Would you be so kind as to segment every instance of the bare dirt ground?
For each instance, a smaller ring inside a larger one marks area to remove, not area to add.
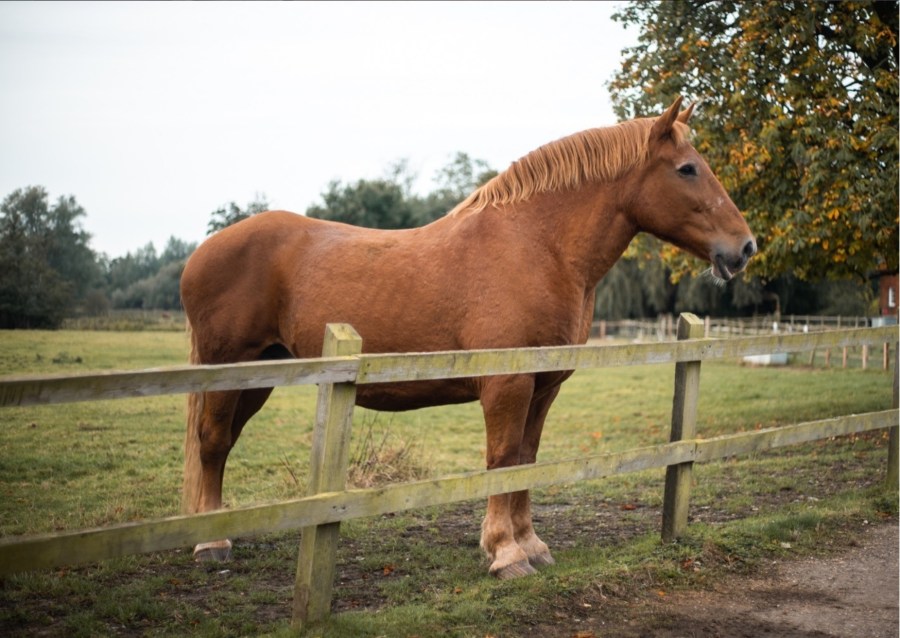
[[[574,597],[561,596],[549,603],[553,615],[523,613],[522,623],[497,638],[768,638],[900,638],[898,607],[898,520],[890,516],[855,527],[823,548],[822,557],[777,559],[749,570],[719,575],[705,588],[699,579],[697,589],[664,592],[650,579],[633,574],[636,585],[617,591],[615,585],[588,588]],[[658,527],[659,509],[641,507],[624,517],[620,507],[595,507],[595,525],[581,525],[572,514],[552,516],[555,526],[544,525],[546,541],[555,547],[565,547],[576,534],[596,534],[598,539],[621,542]],[[454,507],[429,524],[439,528],[438,541],[477,551],[478,531],[471,523],[473,514]],[[347,588],[336,600],[335,611],[365,608],[376,610],[384,601],[372,596],[373,588],[354,588],[351,583],[361,577],[344,567],[337,579]],[[535,522],[542,525],[551,518],[551,510],[569,510],[564,503],[536,507]],[[791,491],[777,495],[782,499],[792,499]],[[406,534],[416,535],[416,528],[410,528]]]
[[[859,537],[855,547],[832,558],[774,562],[761,574],[746,577],[736,576],[721,582],[715,592],[693,591],[612,604],[617,613],[607,615],[607,620],[585,618],[565,621],[536,635],[569,636],[573,638],[644,638],[750,638],[767,637],[790,638],[892,638],[898,635],[898,527],[895,522],[869,526]]]
[[[549,595],[537,609],[518,609],[499,638],[898,638],[898,521],[893,505],[867,521],[846,519],[821,535],[815,558],[790,557],[791,551],[761,553],[786,558],[763,558],[745,563],[714,547],[696,546],[703,566],[682,563],[674,569],[690,570],[691,576],[666,581],[660,574],[634,566],[622,577],[609,570],[589,582],[580,582]],[[236,552],[256,556],[270,554],[287,557],[264,565],[237,557],[229,566],[196,567],[204,574],[185,585],[185,561],[163,557],[136,570],[97,572],[93,578],[128,593],[129,582],[152,575],[161,582],[160,596],[186,601],[211,616],[243,597],[243,591],[270,592],[272,600],[261,604],[248,601],[243,613],[260,627],[272,626],[290,616],[294,572],[283,565],[296,560],[297,534],[275,538],[241,539]],[[634,501],[609,501],[598,492],[593,499],[589,495],[545,497],[534,504],[534,521],[545,541],[556,549],[625,546],[633,539],[659,532],[661,509]],[[384,533],[365,533],[341,538],[333,612],[377,612],[390,602],[378,582],[404,576],[402,568],[388,570],[359,562],[356,557],[383,553]],[[36,590],[29,595],[16,597],[0,583],[0,613],[5,602],[15,599],[18,613],[0,617],[0,636],[71,636],[79,615],[95,605],[91,588],[71,590],[69,599]],[[484,504],[480,500],[414,514],[404,531],[390,530],[409,544],[439,545],[480,557],[479,538]],[[792,486],[756,496],[753,503],[769,511],[850,489],[867,490],[877,478],[841,480],[844,474],[833,464],[828,482],[792,473]],[[126,620],[109,611],[98,615],[99,634],[121,636],[186,635],[190,628],[173,632],[171,624]],[[755,515],[752,509],[740,512],[712,507],[697,508],[695,514],[707,525]],[[247,635],[243,625],[229,625],[215,635]],[[449,626],[445,635],[489,637]],[[385,635],[410,638],[403,632]]]

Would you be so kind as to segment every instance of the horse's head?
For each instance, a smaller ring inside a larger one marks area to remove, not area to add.
[[[713,275],[726,281],[741,271],[757,250],[756,241],[741,214],[707,164],[689,142],[687,124],[693,108],[680,112],[681,97],[664,114],[655,120],[649,130],[647,162],[631,175],[635,181],[628,190],[633,193],[625,207],[640,230],[650,233],[683,249],[711,263]]]

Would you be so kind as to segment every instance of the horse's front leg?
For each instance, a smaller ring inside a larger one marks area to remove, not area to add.
[[[535,568],[554,564],[554,560],[547,545],[536,534],[533,526],[529,492],[525,490],[511,494],[510,498],[511,518],[517,543],[526,552],[530,564]],[[556,385],[533,398],[527,417],[521,449],[520,464],[531,464],[535,462],[545,419],[552,403],[558,394],[560,386]]]
[[[520,464],[522,440],[534,385],[534,377],[527,375],[495,377],[485,380],[480,397],[485,418],[487,441],[486,463],[488,470]],[[481,545],[491,561],[489,573],[502,579],[523,576],[534,572],[526,552],[517,542],[512,517],[512,494],[502,494],[489,497],[486,514],[482,528]]]

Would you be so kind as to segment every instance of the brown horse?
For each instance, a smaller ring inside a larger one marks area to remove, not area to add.
[[[529,153],[476,191],[444,217],[422,228],[389,231],[368,229],[313,219],[283,211],[262,213],[218,232],[201,245],[188,261],[181,280],[182,299],[191,327],[192,363],[215,364],[281,357],[315,358],[320,352],[326,322],[349,323],[362,335],[364,352],[395,352],[549,346],[586,343],[592,319],[595,288],[638,232],[646,231],[711,262],[713,275],[726,281],[744,268],[757,246],[743,217],[689,140],[688,120],[692,107],[680,113],[680,98],[660,117],[633,120],[571,135]],[[400,410],[480,400],[486,425],[486,464],[489,469],[534,462],[547,412],[569,372],[556,372],[480,378],[365,385],[358,387],[357,404],[380,410]],[[184,504],[188,513],[220,509],[224,465],[246,422],[263,406],[272,389],[199,393],[190,398],[185,454]],[[489,572],[501,578],[521,576],[554,562],[546,544],[534,533],[528,491],[489,497],[480,543],[491,561]],[[225,558],[232,544],[225,540],[196,546],[197,558]]]

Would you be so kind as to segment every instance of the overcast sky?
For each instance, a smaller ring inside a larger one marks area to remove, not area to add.
[[[71,194],[88,213],[83,222],[95,250],[116,258],[152,242],[160,252],[170,237],[202,242],[211,212],[231,201],[243,207],[261,193],[272,207],[304,212],[335,178],[345,182],[383,177],[390,165],[404,158],[420,177],[415,190],[428,193],[434,173],[461,150],[499,170],[544,143],[581,130],[615,123],[606,84],[620,64],[622,48],[636,44],[636,35],[610,19],[619,2],[387,2],[173,3],[103,2],[1,2],[0,13],[0,199],[20,187],[45,186],[52,200]]]

